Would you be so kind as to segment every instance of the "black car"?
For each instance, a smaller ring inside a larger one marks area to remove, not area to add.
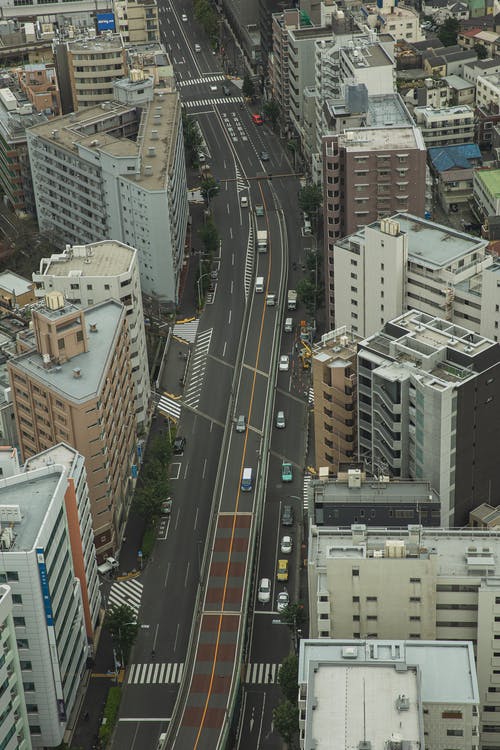
[[[282,514],[281,521],[283,526],[292,526],[294,522],[294,514],[293,509],[291,505],[284,505],[282,509]]]
[[[174,439],[173,446],[173,453],[176,455],[182,455],[184,452],[185,447],[186,443],[186,438],[184,437],[177,437]]]
[[[229,96],[231,92],[230,91],[229,87],[227,85],[223,85],[222,88],[223,92],[225,96]]]

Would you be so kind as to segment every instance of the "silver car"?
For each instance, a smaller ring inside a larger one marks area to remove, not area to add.
[[[236,432],[241,433],[245,432],[246,430],[246,416],[244,415],[239,415],[236,422],[235,428]]]

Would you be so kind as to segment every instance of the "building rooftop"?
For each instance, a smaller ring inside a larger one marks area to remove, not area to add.
[[[399,223],[401,231],[408,234],[408,250],[409,258],[414,262],[434,269],[443,268],[460,259],[465,255],[472,252],[480,251],[484,253],[487,246],[487,240],[482,239],[440,224],[408,214],[401,213],[390,217]],[[380,222],[375,222],[372,226],[380,226]]]
[[[437,576],[469,577],[473,584],[484,578],[493,579],[493,583],[500,587],[500,531],[471,529],[454,530],[430,528],[414,525],[403,528],[377,528],[358,524],[347,528],[313,526],[311,531],[309,556],[311,561],[319,568],[324,568],[328,560],[347,557],[351,559],[368,560],[372,559],[382,564],[384,560],[434,560]]]
[[[28,293],[33,289],[33,282],[11,271],[5,271],[0,274],[0,289],[10,293],[14,293],[16,296]]]
[[[450,74],[452,75],[445,76],[444,79],[450,87],[458,91],[466,90],[474,87],[474,84],[470,82],[455,74]]]
[[[174,158],[180,102],[178,93],[157,89],[154,93],[153,101],[137,107],[113,101],[98,106],[85,108],[37,126],[30,131],[35,135],[52,142],[58,148],[62,148],[73,154],[84,150],[109,154],[116,157],[129,157],[135,160],[136,168],[132,174],[122,174],[122,179],[129,179],[147,189],[152,190],[164,189],[168,183],[171,166]],[[136,141],[126,138],[118,138],[104,131],[107,122],[116,127],[116,116],[134,117],[140,118],[139,133]]]
[[[367,122],[370,127],[402,126],[415,124],[412,117],[399,94],[393,93],[394,94],[376,95],[369,95],[368,100],[368,107]]]
[[[431,487],[429,482],[422,480],[390,480],[364,477],[360,486],[349,486],[348,479],[332,479],[327,481],[317,480],[312,483],[315,496],[323,503],[334,503],[338,501],[347,501],[355,503],[380,503],[409,502],[420,503],[439,502],[439,497]]]
[[[32,550],[36,545],[37,540],[43,527],[43,523],[58,487],[62,483],[66,484],[66,472],[62,466],[52,465],[33,472],[19,474],[0,480],[0,524],[3,529],[10,527],[13,531],[13,542],[8,551],[13,552],[27,552]],[[3,550],[2,555],[7,551]]]
[[[97,35],[94,39],[88,36],[74,40],[70,40],[66,43],[72,54],[81,53],[85,55],[97,54],[111,51],[124,49],[123,41],[120,34]]]
[[[116,339],[121,329],[120,324],[125,311],[122,304],[112,299],[85,309],[84,313],[87,330],[96,325],[97,332],[88,334],[89,351],[74,356],[70,361],[45,369],[42,356],[36,351],[32,350],[19,355],[12,360],[17,367],[64,397],[77,403],[83,403],[95,397],[101,391],[104,377],[116,347]],[[55,319],[59,316],[61,311],[44,309],[44,314]],[[66,304],[64,310],[68,312],[81,309],[73,305]],[[74,369],[80,369],[79,377],[75,377]]]
[[[366,679],[373,673],[375,679],[381,674],[377,671],[370,673],[366,668],[370,666],[379,668],[384,664],[388,666],[404,665],[408,668],[416,668],[421,675],[420,694],[409,684],[413,691],[409,694],[411,708],[412,700],[421,699],[422,703],[465,704],[479,704],[479,697],[474,656],[472,643],[461,641],[387,640],[364,640],[313,639],[300,641],[298,682],[307,685],[308,700],[317,698],[319,707],[322,697],[331,709],[328,693],[318,694],[315,682],[315,668],[339,666],[342,674],[347,676],[346,670],[356,670],[359,666]],[[398,694],[391,700],[394,682],[390,681],[381,685],[381,695],[371,694],[377,710],[385,703],[394,703]],[[357,740],[352,745],[342,743],[342,747],[357,747],[361,719],[357,726],[358,731]],[[361,705],[362,688],[355,703]],[[382,747],[384,743],[372,743],[372,747]]]
[[[67,247],[63,253],[53,255],[49,258],[42,259],[40,263],[40,274],[65,277],[69,275],[76,275],[80,277],[111,276],[125,273],[129,271],[136,253],[135,249],[123,243],[112,240],[106,240],[86,245]]]
[[[343,134],[339,135],[339,145],[341,145],[348,151],[362,152],[367,151],[391,149],[397,148],[406,149],[417,149],[425,150],[425,146],[421,132],[419,128],[410,125],[401,127],[387,124],[383,127],[368,127],[346,130]]]
[[[428,155],[434,168],[439,172],[460,169],[471,169],[477,161],[482,159],[481,152],[478,145],[474,143],[464,144],[428,148]]]
[[[24,467],[26,471],[31,471],[53,465],[64,466],[68,476],[74,473],[73,469],[76,463],[84,462],[83,456],[74,448],[64,443],[60,443],[45,450],[26,460]]]
[[[475,177],[484,184],[489,193],[496,198],[500,198],[500,169],[479,169],[475,171]]]

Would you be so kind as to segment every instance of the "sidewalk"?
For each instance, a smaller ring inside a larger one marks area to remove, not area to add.
[[[100,636],[95,655],[95,662],[80,690],[81,695],[79,713],[74,724],[75,728],[70,745],[74,750],[92,750],[98,747],[98,733],[109,688],[118,684],[114,672],[114,662],[112,642],[107,631],[103,628],[100,632]],[[198,315],[196,281],[199,256],[190,252],[202,248],[197,230],[202,226],[204,205],[200,204],[189,204],[192,221],[186,243],[189,251],[186,255],[186,263],[181,276],[177,320],[196,317]],[[140,550],[145,524],[144,520],[131,510],[128,520],[119,556],[121,574],[139,569],[138,551]],[[184,374],[186,361],[178,355],[179,350],[185,353],[186,345],[173,340],[169,349],[162,385],[163,389],[174,394],[181,395],[182,391],[179,382]],[[166,419],[156,412],[150,430],[148,441],[154,436],[165,432],[168,428]],[[103,587],[106,594],[111,584],[105,583]],[[74,727],[68,727],[68,734]]]

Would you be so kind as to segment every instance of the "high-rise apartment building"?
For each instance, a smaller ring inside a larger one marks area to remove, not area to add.
[[[95,632],[98,622],[101,604],[101,598],[98,575],[88,486],[84,458],[74,449],[67,445],[61,443],[28,459],[23,469],[28,472],[51,465],[56,465],[65,469],[67,486],[64,495],[64,503],[71,547],[71,554],[75,576],[79,582],[88,643],[89,649],[93,647]]]
[[[416,750],[420,748],[446,748],[450,750],[479,750],[478,711],[479,698],[473,650],[470,643],[397,640],[311,640],[301,640],[299,656],[299,740],[301,749],[331,746],[333,737],[335,748],[384,748],[391,750]]]
[[[60,89],[63,115],[83,108],[96,106],[113,98],[113,81],[127,75],[127,64],[126,51],[120,34],[107,34],[91,38],[87,37],[80,39],[56,42],[54,52]]]
[[[358,336],[369,336],[390,320],[411,307],[470,329],[476,333],[492,338],[498,333],[500,290],[497,283],[499,270],[493,256],[487,252],[486,240],[420,218],[410,214],[396,214],[392,218],[375,221],[333,244],[330,284],[329,311],[337,326],[347,325]]]
[[[364,525],[354,525],[349,529],[328,529],[311,526],[309,535],[308,566],[310,633],[312,638],[411,639],[418,646],[418,640],[469,641],[473,644],[476,660],[481,715],[480,736],[483,750],[496,748],[500,741],[500,731],[497,718],[500,711],[500,692],[498,688],[498,642],[500,635],[500,533],[491,531],[426,529],[418,525],[411,525],[406,529],[368,528]],[[446,675],[440,674],[432,683],[441,685]]]
[[[80,583],[73,568],[70,533],[65,508],[65,495],[68,484],[66,468],[56,465],[49,466],[0,480],[0,502],[1,544],[0,581],[8,583],[12,590],[13,618],[31,737],[33,747],[54,747],[61,743],[68,720],[75,707],[77,693],[86,665],[88,650]]]
[[[88,107],[76,113],[53,120],[48,128],[35,127],[28,130],[28,143],[39,226],[43,230],[56,229],[66,243],[74,245],[88,244],[110,238],[136,248],[138,252],[142,292],[161,303],[177,303],[180,274],[182,268],[188,216],[187,189],[179,93],[153,88],[152,81],[136,71],[132,79],[118,80],[116,92],[121,101],[108,102],[98,107]]]
[[[0,742],[4,750],[31,750],[32,747],[23,684],[16,634],[13,617],[13,604],[11,587],[3,582],[0,586],[0,647],[3,654],[0,667],[0,682],[3,691],[0,697]]]
[[[340,465],[357,460],[357,421],[356,417],[357,385],[356,369],[357,365],[357,342],[362,340],[355,336],[344,326],[323,336],[320,343],[314,346],[312,361],[312,369],[314,396],[314,431],[316,467],[327,467],[336,474]]]
[[[67,443],[84,456],[91,503],[94,540],[99,559],[112,555],[119,546],[127,515],[131,493],[132,467],[136,462],[135,440],[136,432],[135,391],[132,380],[128,323],[123,305],[113,300],[97,304],[85,310],[65,302],[59,292],[48,292],[46,299],[46,307],[33,311],[34,342],[31,347],[8,362],[21,453],[24,460],[61,442]]]
[[[500,441],[500,422],[498,412],[500,393],[500,345],[444,320],[416,311],[410,311],[386,324],[381,331],[358,344],[358,456],[370,470],[396,477],[428,480],[440,496],[443,525],[453,527],[467,524],[472,509],[499,496],[500,484],[496,446]]]
[[[158,8],[156,0],[115,0],[114,4],[115,20],[117,24],[117,28],[125,44],[149,44],[153,42],[160,42],[160,36],[158,16]]]
[[[115,299],[121,302],[126,309],[129,328],[132,372],[136,391],[136,417],[139,429],[146,426],[150,393],[149,373],[138,258],[138,254],[135,249],[117,241],[102,241],[83,246],[67,246],[63,252],[41,260],[39,272],[33,274],[37,297],[44,297],[48,291],[60,291],[67,301],[86,308],[109,299]]]
[[[323,182],[325,238],[325,277],[329,282],[326,287],[327,309],[331,310],[334,283],[335,241],[354,232],[363,226],[397,211],[409,211],[423,217],[425,209],[426,151],[419,129],[413,126],[399,127],[362,128],[323,138]]]

